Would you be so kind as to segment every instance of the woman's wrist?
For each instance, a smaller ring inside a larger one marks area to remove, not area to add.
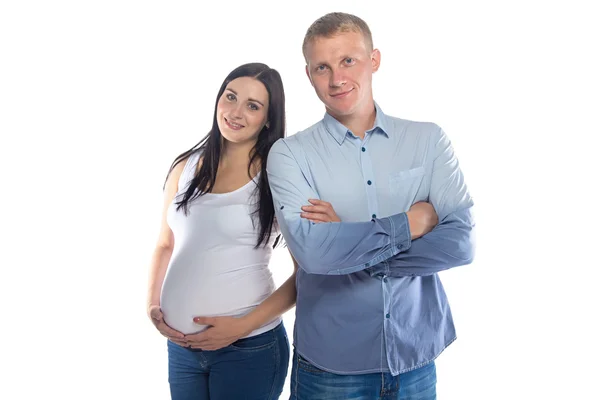
[[[241,322],[240,328],[245,336],[249,334],[256,329],[260,328],[261,324],[260,320],[257,316],[255,311],[253,311],[247,314],[240,318],[240,324]]]

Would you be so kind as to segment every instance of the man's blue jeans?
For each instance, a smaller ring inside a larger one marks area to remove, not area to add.
[[[294,351],[291,377],[290,400],[418,400],[436,400],[436,369],[433,361],[422,367],[393,377],[390,373],[373,373],[357,375],[340,375],[327,372],[316,367],[300,356]]]

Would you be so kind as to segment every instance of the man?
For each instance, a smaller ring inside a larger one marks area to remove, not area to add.
[[[306,33],[303,46],[307,76],[327,111],[322,120],[304,131],[278,141],[269,153],[267,169],[278,221],[285,239],[298,264],[296,316],[291,391],[291,399],[434,399],[436,395],[436,377],[434,360],[456,337],[449,306],[437,272],[470,263],[473,257],[473,231],[472,202],[449,140],[436,124],[407,121],[385,115],[373,99],[371,81],[380,64],[380,52],[373,48],[370,30],[362,19],[345,13],[330,13],[316,20]]]

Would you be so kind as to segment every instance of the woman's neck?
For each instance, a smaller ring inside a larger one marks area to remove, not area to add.
[[[228,142],[224,140],[222,147],[222,151],[219,163],[219,167],[224,169],[235,168],[242,168],[246,171],[251,157],[251,152],[255,145],[255,142],[241,143],[240,144]]]

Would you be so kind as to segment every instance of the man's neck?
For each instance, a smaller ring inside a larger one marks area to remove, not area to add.
[[[364,140],[365,132],[373,128],[376,117],[376,111],[374,103],[372,99],[367,105],[360,110],[357,110],[350,115],[338,116],[333,113],[329,110],[326,111],[338,121],[352,132],[356,136]]]

